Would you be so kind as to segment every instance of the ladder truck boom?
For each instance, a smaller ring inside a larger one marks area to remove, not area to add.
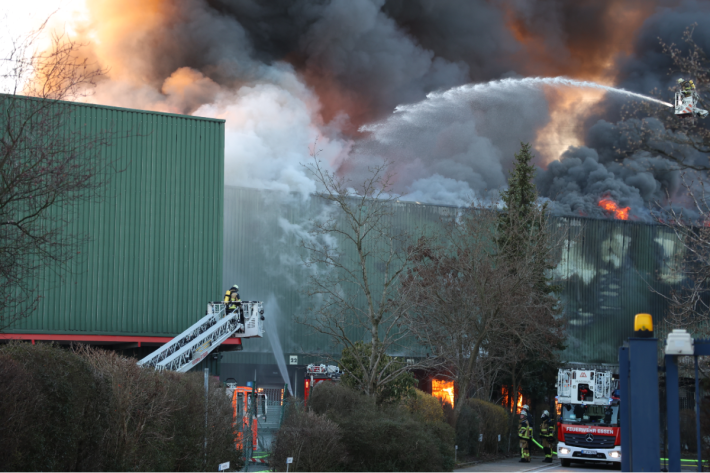
[[[138,362],[139,366],[148,366],[160,370],[168,370],[180,372],[186,372],[202,360],[221,344],[232,336],[236,335],[241,338],[263,337],[263,303],[259,301],[243,301],[244,323],[240,322],[241,314],[239,310],[227,315],[225,304],[221,302],[208,302],[206,315],[190,327],[154,352]]]

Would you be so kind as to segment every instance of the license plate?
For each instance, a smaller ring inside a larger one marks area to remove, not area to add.
[[[583,450],[580,452],[584,455],[596,455],[597,453],[597,451],[593,450]]]

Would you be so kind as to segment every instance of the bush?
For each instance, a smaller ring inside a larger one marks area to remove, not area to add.
[[[208,398],[207,462],[205,466],[204,438],[205,401],[202,375],[164,372],[138,367],[135,360],[119,356],[112,352],[82,348],[76,351],[65,350],[52,345],[31,345],[23,343],[10,343],[0,349],[0,415],[4,422],[0,432],[0,469],[11,470],[99,471],[104,470],[171,470],[178,471],[213,470],[219,462],[229,461],[238,468],[243,463],[233,441],[231,405],[223,390],[213,383]]]
[[[435,419],[436,414],[428,419],[426,414],[413,414],[409,409],[409,405],[376,405],[373,399],[358,393],[340,384],[322,383],[312,394],[309,400],[309,407],[314,413],[325,416],[337,424],[342,432],[342,442],[347,455],[342,466],[346,471],[452,471],[454,452],[454,430],[447,424]]]
[[[480,428],[480,423],[476,412],[471,406],[471,402],[465,402],[460,411],[456,424],[456,443],[461,454],[476,455],[480,452],[480,442],[478,441]]]
[[[483,441],[479,447],[479,452],[492,453],[496,453],[506,445],[509,432],[511,417],[507,410],[496,404],[479,399],[472,398],[465,401],[472,409],[479,423],[479,434],[483,434]],[[500,434],[500,442],[497,440]]]
[[[102,453],[102,438],[109,427],[107,420],[109,389],[107,385],[93,375],[90,366],[82,359],[71,352],[46,345],[31,345],[24,343],[11,343],[0,349],[0,386],[4,386],[0,398],[0,411],[3,425],[0,431],[0,465],[3,470],[20,470],[87,471],[104,469],[107,465]]]
[[[365,392],[364,388],[359,382],[365,377],[360,365],[369,366],[372,347],[371,343],[360,342],[355,343],[354,347],[343,349],[339,363],[343,371],[341,383],[354,391]],[[388,403],[395,403],[415,395],[416,378],[409,371],[404,371],[389,382],[379,387],[376,393],[377,404]],[[406,365],[392,356],[384,355],[378,365],[378,371],[385,377]]]
[[[286,471],[286,457],[293,457],[293,462],[288,471],[335,471],[341,469],[341,465],[345,463],[345,450],[341,442],[342,433],[340,428],[325,416],[306,411],[302,405],[297,402],[292,402],[287,405],[287,412],[282,425],[275,437],[270,458],[270,466],[276,471]]]
[[[415,391],[415,395],[404,400],[403,404],[409,412],[418,417],[425,422],[444,422],[444,414],[442,405],[439,399],[429,394],[417,389]]]

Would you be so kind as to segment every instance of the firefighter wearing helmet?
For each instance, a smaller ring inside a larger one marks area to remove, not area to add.
[[[242,304],[239,294],[239,289],[237,284],[235,284],[226,291],[224,300],[226,307],[226,313],[230,314],[238,310],[240,311],[240,323],[244,323],[243,319]]]
[[[518,433],[520,445],[521,453],[521,457],[520,462],[531,462],[529,447],[529,443],[532,436],[532,428],[528,420],[527,411],[523,408],[520,413],[519,428]]]
[[[555,425],[549,414],[549,410],[544,410],[542,414],[542,423],[540,429],[540,435],[542,438],[543,448],[545,456],[544,463],[552,463],[552,447],[554,443],[554,437]]]
[[[686,80],[682,78],[678,78],[677,82],[680,88],[681,93],[685,96],[687,97],[691,95],[694,90],[696,89],[695,85],[692,80]]]

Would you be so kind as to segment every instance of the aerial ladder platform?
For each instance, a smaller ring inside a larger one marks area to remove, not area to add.
[[[238,310],[228,314],[224,302],[208,302],[206,315],[196,323],[151,354],[137,362],[141,366],[152,367],[158,370],[168,370],[180,372],[186,372],[195,366],[230,337],[248,338],[263,337],[264,332],[263,325],[264,316],[263,303],[259,301],[242,301],[242,311]],[[243,324],[241,319],[243,314]]]

